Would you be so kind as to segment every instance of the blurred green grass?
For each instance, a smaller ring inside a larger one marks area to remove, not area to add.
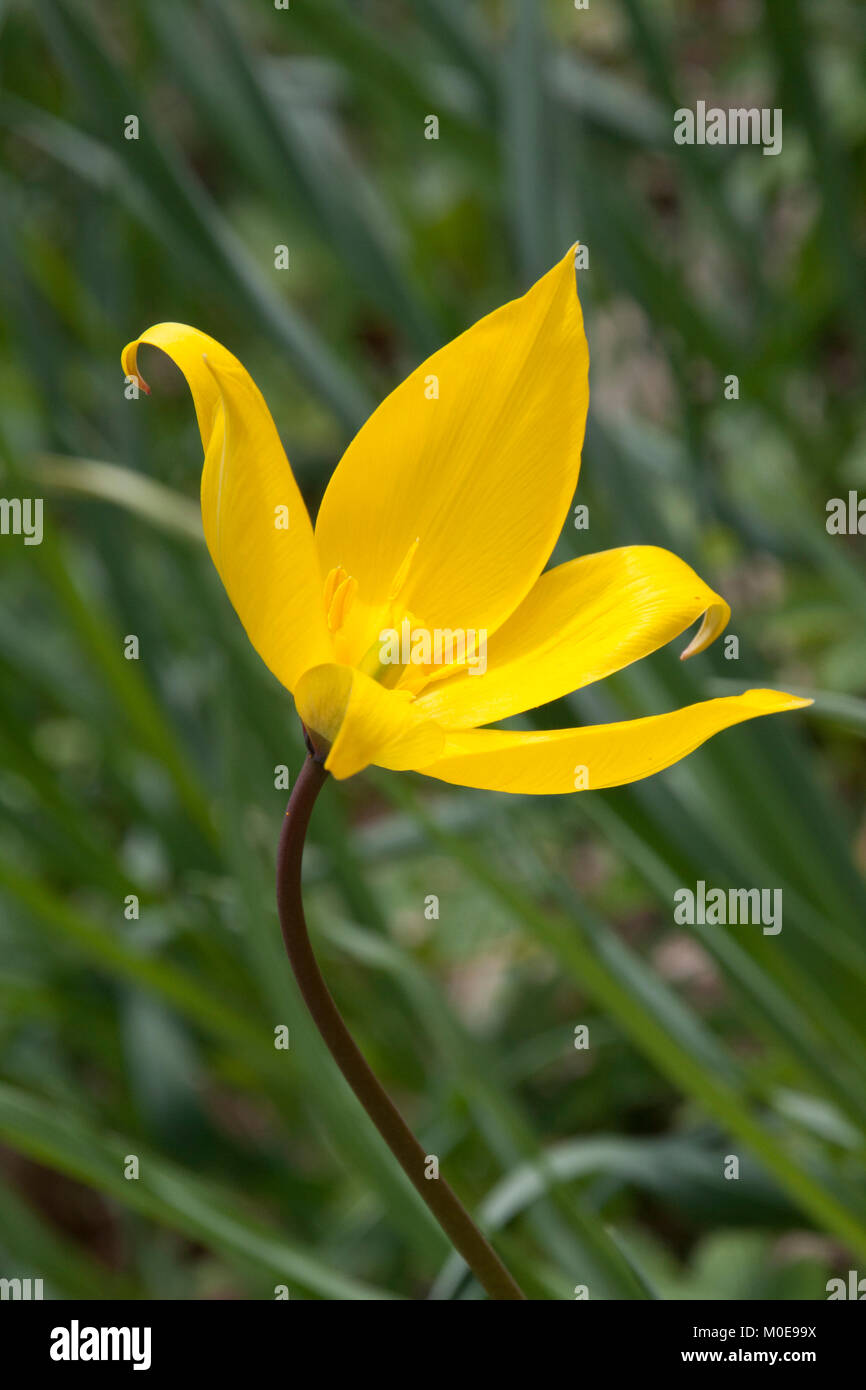
[[[135,0],[125,7],[46,0],[36,9],[9,3],[0,17],[0,370],[4,493],[47,498],[43,545],[2,537],[0,852],[0,1275],[42,1277],[52,1297],[272,1297],[277,1283],[306,1298],[477,1297],[477,1290],[361,1115],[306,1018],[282,955],[272,898],[272,859],[285,796],[273,786],[276,764],[295,770],[304,754],[290,702],[248,647],[197,537],[198,438],[183,382],[155,363],[152,402],[124,400],[119,347],[152,321],[189,320],[230,345],[263,387],[313,511],[343,446],[369,410],[424,354],[524,287],[577,236],[591,251],[581,285],[592,355],[592,402],[579,497],[590,507],[590,530],[563,534],[560,555],[635,541],[671,546],[733,601],[739,660],[713,649],[683,668],[670,650],[533,716],[538,727],[650,713],[727,689],[768,683],[819,695],[807,714],[729,731],[671,772],[624,790],[528,803],[381,773],[328,789],[313,819],[309,911],[331,985],[371,1062],[534,1297],[561,1299],[588,1283],[591,1297],[822,1298],[828,1274],[866,1259],[863,812],[866,663],[862,542],[825,534],[825,501],[866,483],[864,440],[864,13],[852,0],[808,10],[799,3],[561,5],[296,1],[288,12],[212,0]],[[698,99],[784,108],[782,155],[673,145],[672,110]],[[769,939],[752,927],[688,932],[673,925],[673,892],[698,881],[783,888],[784,931]],[[290,247],[290,271],[272,269],[276,244]],[[127,633],[140,637],[140,661],[122,657]],[[440,921],[424,921],[427,894],[440,896]],[[590,1027],[590,1051],[572,1047],[578,1023]],[[741,1160],[738,1182],[721,1177],[728,1154]],[[423,139],[427,114],[439,115],[440,140]],[[290,1051],[273,1048],[277,1025],[291,1028]],[[739,376],[740,400],[723,399],[727,374]],[[140,118],[139,140],[122,138],[128,114]],[[140,1178],[123,1177],[127,1154],[140,1156]],[[123,917],[129,893],[140,897],[139,920]]]

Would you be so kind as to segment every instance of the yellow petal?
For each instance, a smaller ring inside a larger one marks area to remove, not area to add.
[[[418,712],[409,696],[385,688],[361,672],[344,665],[329,663],[308,670],[300,679],[294,693],[298,713],[308,729],[324,737],[332,745],[324,766],[339,779],[349,777],[371,763],[394,770],[413,768],[436,757],[443,747],[444,735],[437,725]]]
[[[629,546],[582,557],[545,572],[510,618],[488,641],[486,671],[482,674],[461,673],[431,686],[417,698],[419,708],[448,728],[467,728],[494,722],[547,702],[604,677],[658,649],[706,613],[701,630],[683,656],[704,649],[726,625],[731,613],[728,604],[708,587],[690,567],[672,553],[653,546]]]
[[[419,613],[429,627],[497,628],[529,590],[548,559],[563,524],[577,481],[588,399],[588,353],[576,290],[573,249],[524,295],[493,312],[417,368],[374,412],[347,450],[328,486],[315,528],[324,572],[341,565],[360,585],[352,619],[359,658],[377,634],[369,630],[398,586],[396,619],[408,610]]]
[[[187,325],[167,323],[154,326],[125,348],[121,359],[125,373],[137,376],[137,349],[142,342],[163,350],[184,374],[192,394],[205,455],[201,491],[203,525],[208,548],[230,598],[256,650],[277,678],[290,689],[304,669],[333,657],[322,602],[322,583],[311,522],[262,394],[238,360],[215,340]]]
[[[434,762],[418,768],[423,774],[460,785],[525,794],[556,794],[621,785],[647,777],[684,758],[714,734],[737,723],[765,714],[807,706],[813,701],[770,690],[750,690],[741,695],[702,702],[666,714],[611,724],[545,732],[518,732],[478,729],[447,734],[443,755]]]

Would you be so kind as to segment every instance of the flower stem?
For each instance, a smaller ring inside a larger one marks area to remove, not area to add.
[[[277,902],[284,943],[302,996],[319,1031],[343,1075],[418,1192],[490,1297],[499,1300],[523,1300],[525,1296],[480,1231],[443,1178],[425,1179],[427,1155],[387,1095],[357,1047],[325,983],[312,948],[304,916],[301,887],[301,864],[305,837],[315,800],[328,775],[321,760],[309,755],[296,781],[285,814],[277,858]]]

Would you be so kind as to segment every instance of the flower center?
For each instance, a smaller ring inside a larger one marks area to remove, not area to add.
[[[442,634],[431,630],[406,604],[403,595],[419,543],[417,537],[409,547],[395,574],[384,602],[376,605],[365,604],[358,596],[358,581],[340,564],[328,572],[323,591],[323,601],[328,629],[335,640],[337,660],[355,666],[382,685],[414,698],[430,681],[442,680],[462,670],[473,658],[471,646],[454,653],[450,632],[445,634],[447,655],[443,656]]]

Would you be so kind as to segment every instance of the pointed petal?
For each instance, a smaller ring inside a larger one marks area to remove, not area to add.
[[[215,340],[185,324],[163,323],[149,329],[125,348],[121,360],[126,375],[137,375],[137,349],[142,342],[163,350],[184,374],[192,394],[205,456],[201,485],[202,519],[209,552],[251,641],[272,672],[289,690],[306,667],[331,659],[332,649],[325,623],[318,557],[308,514],[265,401],[241,363]]]
[[[543,573],[519,607],[487,643],[487,669],[482,675],[466,671],[432,685],[416,700],[419,708],[448,728],[467,728],[495,722],[552,700],[602,678],[651,653],[674,638],[702,614],[707,615],[699,633],[684,655],[701,650],[725,627],[730,616],[730,607],[673,553],[653,546],[628,546],[582,557]]]
[[[415,611],[428,627],[481,627],[493,632],[513,610],[541,572],[559,535],[577,480],[588,399],[588,353],[576,290],[573,249],[522,297],[496,310],[422,364],[379,406],[350,445],[328,485],[315,532],[324,571],[340,565],[359,582],[356,618],[366,612],[373,623],[398,586],[400,611]],[[376,634],[358,634],[368,645]]]
[[[328,663],[307,671],[300,679],[294,693],[298,712],[305,725],[332,744],[324,766],[339,779],[349,777],[372,763],[394,770],[405,770],[435,758],[444,746],[444,735],[437,725],[417,712],[409,696],[385,688],[361,672],[344,665]]]
[[[750,690],[741,695],[702,702],[665,714],[612,724],[545,732],[517,732],[477,729],[447,734],[443,756],[417,770],[444,781],[466,786],[526,794],[555,794],[617,786],[645,778],[681,760],[715,733],[756,716],[807,706],[813,701],[770,690]]]

